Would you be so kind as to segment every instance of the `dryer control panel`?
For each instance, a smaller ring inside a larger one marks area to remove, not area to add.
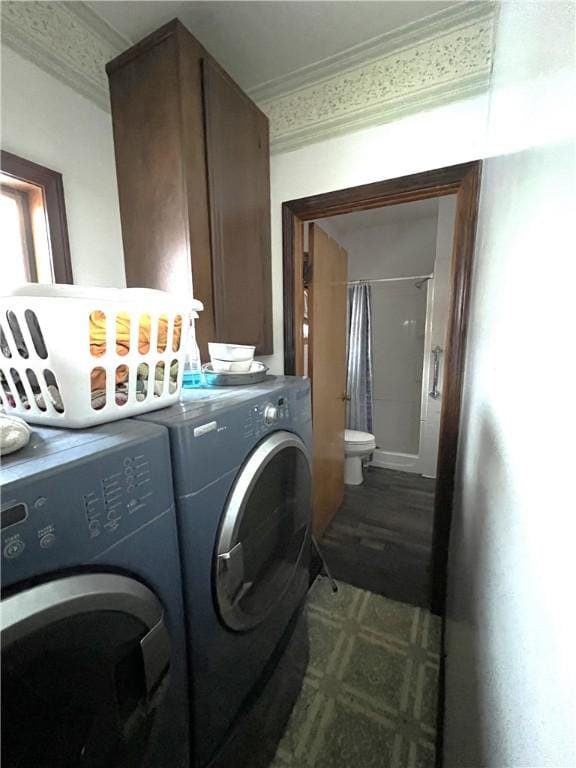
[[[284,430],[298,434],[310,449],[311,443],[311,422],[309,381],[301,379],[284,379],[280,378],[280,386],[247,387],[243,398],[238,395],[236,400],[226,393],[219,408],[213,407],[209,401],[203,409],[191,409],[185,418],[171,418],[168,423],[171,433],[173,475],[175,482],[175,496],[179,498],[196,492],[230,473],[235,473],[259,442],[274,431]],[[158,411],[158,418],[162,418],[162,411]]]
[[[258,436],[267,433],[270,427],[281,427],[289,424],[291,415],[291,410],[288,398],[283,395],[272,400],[266,400],[260,403],[255,404],[249,407],[244,424],[244,434],[246,437],[251,436]]]
[[[277,406],[271,404],[265,405],[264,414],[264,420],[265,424],[269,426],[276,423],[279,418],[279,414]]]

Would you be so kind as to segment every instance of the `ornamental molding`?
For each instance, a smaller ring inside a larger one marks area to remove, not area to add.
[[[274,152],[286,151],[337,135],[385,123],[404,116],[469,97],[487,90],[491,71],[495,14],[493,4],[486,3],[448,30],[437,27],[417,43],[412,41],[371,60],[273,98],[258,101],[259,106],[269,117],[272,148]]]
[[[286,151],[333,136],[384,123],[403,116],[467,97],[487,89],[491,67],[495,3],[485,1],[476,3],[464,3],[393,31],[310,66],[247,90],[249,95],[269,117],[272,152]],[[55,0],[5,0],[1,3],[2,21],[2,42],[104,109],[111,110],[105,64],[133,43],[114,30],[84,3]]]
[[[301,68],[288,74],[247,89],[248,95],[260,104],[331,77],[383,58],[401,49],[417,46],[439,35],[494,15],[495,3],[490,0],[479,0],[475,2],[461,2],[451,8],[431,14],[423,18],[395,29],[390,32],[377,36],[322,60]]]
[[[132,44],[118,33],[82,2],[72,2],[41,0],[4,0],[1,4],[1,34],[2,42],[45,71],[54,76],[105,110],[110,111],[108,82],[105,70],[105,64]]]

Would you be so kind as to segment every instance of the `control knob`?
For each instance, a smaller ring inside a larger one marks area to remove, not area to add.
[[[264,421],[266,425],[270,426],[278,421],[278,411],[277,407],[269,403],[264,410]]]

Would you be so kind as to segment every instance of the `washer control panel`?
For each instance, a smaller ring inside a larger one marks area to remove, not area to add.
[[[68,557],[76,563],[89,561],[137,530],[171,506],[173,496],[171,478],[165,468],[168,464],[167,440],[163,435],[125,448],[100,453],[97,457],[86,456],[46,471],[41,470],[4,487],[2,501],[0,558],[4,566],[4,575],[10,582],[56,567],[66,567]]]
[[[87,492],[83,494],[83,504],[88,534],[91,538],[114,533],[121,525],[123,520],[145,508],[152,496],[150,469],[150,462],[144,453],[125,456],[119,470],[105,476]]]

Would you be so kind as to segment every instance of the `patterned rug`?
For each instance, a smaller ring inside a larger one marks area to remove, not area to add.
[[[427,611],[340,583],[338,593],[334,594],[325,578],[319,577],[310,591],[307,610],[310,636],[310,659],[303,688],[273,763],[276,768],[433,768],[440,638],[440,620]]]

